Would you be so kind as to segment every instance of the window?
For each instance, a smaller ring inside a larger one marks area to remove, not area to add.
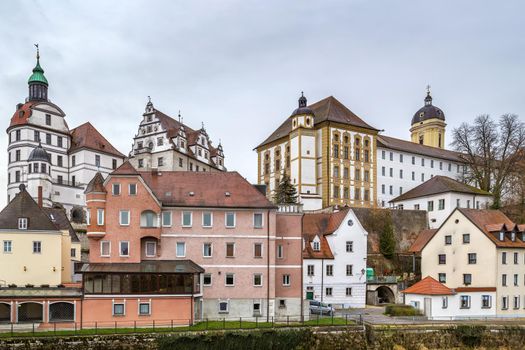
[[[419,204],[415,204],[414,206],[414,210],[420,210],[420,205]]]
[[[157,139],[157,146],[162,146],[163,144],[163,139],[164,138],[160,137],[158,138]]]
[[[346,296],[352,296],[352,288],[350,287],[346,287]]]
[[[163,157],[159,157],[157,160],[157,166],[159,167],[163,166],[164,162],[163,161]]]
[[[97,209],[97,225],[104,225],[104,209]]]
[[[155,257],[156,255],[156,242],[146,242],[145,245],[145,253],[146,257]]]
[[[446,264],[446,255],[444,254],[439,254],[438,257],[438,261],[440,265],[442,264]]]
[[[18,229],[23,230],[27,230],[28,226],[28,218],[18,218]]]
[[[120,210],[119,222],[121,226],[129,226],[130,222],[130,211],[128,210]]]
[[[101,241],[100,244],[100,253],[101,257],[109,257],[110,255],[110,241]]]
[[[391,152],[390,151],[389,156],[390,161],[393,161],[393,152]]]
[[[263,246],[262,248],[262,243],[254,243],[254,257],[257,258],[262,258],[262,252]]]
[[[440,283],[446,283],[446,273],[439,273],[438,275],[438,279]]]
[[[423,172],[421,175],[421,182],[424,182],[425,180],[425,175]]]
[[[208,273],[203,275],[203,285],[206,286],[211,286],[212,284],[212,275]]]
[[[470,234],[463,234],[463,243],[465,244],[469,244],[470,242]]]
[[[57,138],[57,146],[61,148],[63,147],[63,138],[59,136]]]
[[[119,254],[121,257],[125,257],[129,256],[129,241],[120,241],[119,244]]]
[[[331,265],[326,265],[326,275],[329,276],[333,276],[333,265],[329,264]]]
[[[40,132],[38,131],[34,131],[34,140],[35,142],[39,142],[40,140]]]
[[[212,257],[212,243],[204,243],[203,246],[203,257]]]
[[[234,257],[235,251],[235,243],[226,243],[226,257],[230,257],[230,258]]]
[[[185,242],[177,242],[176,245],[176,256],[179,257],[185,257]]]
[[[383,165],[382,170],[382,176],[385,176],[386,172],[386,169]]]
[[[425,160],[423,157],[421,160],[421,166],[425,166]]]
[[[400,169],[399,171],[399,175],[400,179],[403,179],[403,169]]]
[[[476,264],[477,262],[477,257],[476,253],[469,253],[468,256],[468,264]]]
[[[320,251],[320,242],[318,241],[314,241],[312,242],[313,244],[313,250],[316,251]]]
[[[439,199],[438,204],[438,210],[444,210],[445,208],[445,199]]]
[[[346,252],[353,252],[353,241],[347,241],[346,244]]]
[[[461,296],[460,297],[460,308],[462,309],[466,309],[470,308],[470,296],[463,295]]]
[[[229,302],[227,301],[219,301],[219,313],[228,313],[229,311]]]
[[[253,285],[257,287],[262,286],[262,274],[260,273],[255,273],[253,276]]]
[[[520,304],[520,297],[518,296],[514,296],[513,300],[514,300],[513,306],[514,304],[514,309],[518,309]]]
[[[116,316],[121,316],[125,315],[125,304],[123,303],[114,303],[113,306],[113,315]]]
[[[282,259],[284,258],[284,249],[282,244],[278,244],[277,247],[277,258]]]
[[[283,276],[283,286],[287,287],[288,286],[290,285],[290,275],[286,274],[284,275]]]
[[[62,175],[58,175],[57,178],[57,180],[58,184],[62,184],[63,182],[63,177]],[[30,167],[29,169],[31,169]]]
[[[112,168],[114,171],[117,167],[117,161],[116,159],[112,159]]]
[[[442,308],[444,309],[448,308],[448,297],[442,297]]]
[[[452,240],[452,236],[450,235],[446,235],[445,238],[445,245],[451,245]]]
[[[202,226],[205,227],[212,227],[212,213],[210,212],[203,212],[202,217]]]
[[[21,152],[20,150],[16,150],[15,155],[15,161],[20,161],[21,159]],[[60,158],[60,162],[62,158],[61,156],[60,156],[57,157]],[[61,167],[61,164],[60,165]]]
[[[6,253],[11,253],[12,251],[12,241],[8,240],[9,241],[3,241],[3,252]]]
[[[235,275],[232,273],[226,273],[225,278],[225,285],[228,286],[234,286],[235,280]]]
[[[333,176],[337,178],[339,177],[339,166],[334,166],[333,171]]]
[[[415,181],[415,173],[416,172],[412,171],[411,176],[412,181]]]
[[[139,159],[138,162],[138,168],[143,168],[144,166],[144,161],[143,159]]]
[[[116,183],[115,182],[112,186],[112,194],[115,195],[120,195],[120,184]]]
[[[353,265],[346,265],[346,275],[348,276],[352,276],[353,274]]]
[[[42,249],[42,246],[41,241],[33,241],[33,253],[36,254],[40,254]]]
[[[392,195],[393,195],[393,187],[391,184],[389,187],[389,194]]]
[[[70,251],[70,256],[74,258],[75,256],[76,258],[76,250],[75,248],[71,248]]]
[[[150,315],[150,303],[146,303],[143,302],[139,303],[139,315]]]
[[[491,296],[489,295],[482,295],[482,308],[491,308]]]
[[[326,297],[327,296],[332,296],[333,294],[333,288],[331,287],[327,287],[325,290]]]
[[[162,226],[165,227],[171,227],[172,225],[172,215],[171,211],[163,211],[161,215],[162,217]]]
[[[508,298],[509,297],[506,296],[502,297],[502,309],[508,309]]]
[[[253,220],[254,218],[254,227],[257,228],[262,228],[263,226],[263,214],[261,213],[254,213]]]
[[[399,154],[399,159],[400,163],[403,163],[403,154]]]
[[[502,257],[501,255],[502,260],[502,264],[506,264],[507,262],[507,258],[506,260],[507,254],[506,252],[502,252]]]
[[[466,285],[470,285],[472,282],[472,275],[470,274],[463,274],[463,284]]]
[[[514,286],[518,286],[519,285],[518,274],[514,274],[513,278]]]
[[[307,265],[307,275],[310,276],[314,276],[314,265]]]
[[[519,259],[518,254],[516,251],[514,254],[514,264],[518,264],[519,263],[518,261]]]
[[[339,158],[339,145],[334,145],[333,150],[333,157],[335,158]]]
[[[279,302],[279,308],[281,309],[285,309],[286,307],[286,299],[280,299]]]
[[[389,168],[389,176],[392,177],[393,177],[393,168]]]
[[[428,201],[427,204],[427,211],[433,211],[434,207],[434,202],[432,201]]]
[[[52,141],[51,140],[51,136],[53,135],[49,134],[46,134],[46,144],[51,145]]]
[[[502,286],[507,286],[507,276],[508,275],[504,274],[502,276]]]
[[[191,227],[192,225],[192,212],[187,211],[183,211],[185,212],[182,212],[182,226],[185,227]]]
[[[386,153],[383,149],[382,152],[382,159],[383,159],[387,158],[385,157]]]
[[[95,155],[95,165],[98,167],[102,166],[101,165],[100,155]]]
[[[234,228],[235,226],[235,213],[233,212],[227,212],[226,215],[225,226],[228,228]]]
[[[431,168],[435,167],[434,166],[434,160],[429,161],[431,162]]]
[[[47,126],[51,125],[51,115],[49,114],[45,114],[45,121],[46,125],[49,125]]]

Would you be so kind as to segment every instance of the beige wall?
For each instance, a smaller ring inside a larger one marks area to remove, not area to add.
[[[496,283],[497,289],[496,310],[498,315],[518,314],[516,313],[525,314],[525,249],[510,249],[499,248],[497,251],[497,276]],[[503,297],[508,297],[508,308],[504,309],[503,306]],[[505,273],[506,277],[506,286],[503,286],[502,277]],[[505,251],[506,255],[506,264],[503,264],[502,256]],[[519,301],[517,307],[514,306],[514,297],[517,297]],[[518,278],[516,286],[514,283],[514,275],[516,274]],[[517,263],[514,262],[514,257],[515,252],[517,255]]]
[[[466,287],[463,283],[463,274],[472,273],[472,283],[469,287],[497,287],[497,276],[496,249],[494,243],[469,220],[456,210],[445,222],[432,239],[422,251],[422,266],[421,268],[423,277],[430,276],[438,280],[438,273],[446,273],[446,284],[448,288]],[[476,264],[468,264],[468,253],[477,253],[477,260]],[[438,254],[446,254],[446,264],[442,265],[438,264]],[[470,233],[470,244],[463,244],[463,234]],[[452,235],[452,245],[445,245],[445,235]],[[458,219],[458,223],[454,222]]]
[[[24,231],[12,230],[14,231],[0,233],[1,248],[0,255],[0,280],[5,280],[7,284],[16,284],[21,287],[27,284],[32,284],[36,286],[43,284],[56,285],[61,284],[61,274],[63,254],[62,234],[58,231],[52,232]],[[3,250],[3,241],[12,240],[12,253],[5,253]],[[42,252],[38,254],[33,253],[33,241],[41,241]]]

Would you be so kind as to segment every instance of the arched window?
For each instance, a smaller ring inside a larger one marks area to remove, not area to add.
[[[141,213],[140,219],[140,223],[141,227],[158,227],[158,220],[157,215],[154,211],[148,210],[146,210]]]

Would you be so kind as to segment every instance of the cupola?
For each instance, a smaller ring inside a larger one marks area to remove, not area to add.
[[[39,53],[39,49],[38,44],[34,44],[37,48],[37,61],[36,65],[33,69],[32,74],[28,80],[29,93],[28,100],[31,101],[39,100],[46,101],[48,100],[48,81],[44,75],[44,71],[40,65],[39,59],[40,59]]]

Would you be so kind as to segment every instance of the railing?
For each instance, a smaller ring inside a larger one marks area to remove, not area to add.
[[[125,334],[130,333],[192,331],[249,329],[294,327],[347,327],[354,328],[363,323],[359,315],[326,316],[316,315],[308,316],[293,316],[271,317],[262,316],[231,318],[207,318],[193,322],[189,319],[152,320],[144,321],[119,321],[97,322],[61,322],[40,323],[36,322],[18,323],[0,323],[0,338],[8,336],[62,335],[103,334]]]
[[[302,213],[303,211],[303,205],[301,204],[279,204],[278,207],[278,212],[285,213]]]
[[[373,276],[371,277],[367,277],[367,283],[372,284],[379,284],[388,283],[392,284],[397,283],[397,276]]]
[[[53,179],[53,183],[56,185],[59,185],[71,187],[81,188],[85,185],[81,183],[75,181],[75,182],[67,180],[65,180]]]

